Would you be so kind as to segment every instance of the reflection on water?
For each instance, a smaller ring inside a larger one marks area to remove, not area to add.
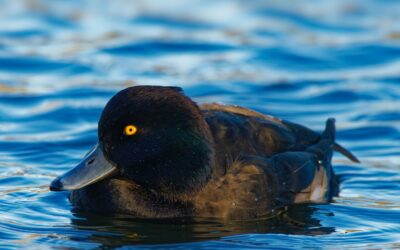
[[[158,220],[130,218],[124,215],[116,216],[109,216],[79,213],[75,214],[76,218],[71,219],[72,225],[77,229],[91,231],[91,236],[84,239],[91,242],[98,243],[104,246],[113,247],[123,246],[129,244],[156,244],[184,242],[190,242],[202,240],[218,239],[223,237],[240,234],[261,234],[266,233],[283,234],[306,235],[311,236],[328,234],[335,231],[333,227],[325,227],[320,224],[320,220],[314,218],[314,215],[319,209],[309,205],[294,205],[267,218],[261,218],[256,220],[242,221],[220,221],[213,219],[192,218],[172,219],[156,219]],[[324,211],[324,216],[333,216],[333,213]]]
[[[307,0],[285,1],[197,0],[190,1],[116,0],[103,5],[93,1],[28,0],[12,1],[0,0],[0,248],[46,249],[51,248],[116,248],[128,245],[145,248],[221,249],[244,248],[339,248],[400,248],[400,41],[399,2],[387,0]],[[78,213],[72,210],[67,192],[49,192],[47,186],[55,177],[74,166],[97,140],[97,121],[106,101],[119,90],[137,84],[176,85],[183,87],[186,94],[198,102],[220,102],[248,107],[264,113],[290,120],[320,131],[327,117],[336,117],[338,129],[337,140],[359,157],[363,163],[355,165],[336,153],[332,164],[341,181],[340,194],[331,204],[296,205],[276,213],[274,217],[250,221],[219,221],[203,219],[167,220],[140,220],[123,216],[108,216]]]

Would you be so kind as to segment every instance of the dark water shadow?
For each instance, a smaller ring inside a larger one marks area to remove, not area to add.
[[[315,215],[320,209],[314,205],[298,204],[276,213],[270,217],[261,219],[242,221],[222,221],[213,219],[199,218],[163,219],[139,219],[130,217],[123,215],[106,216],[88,213],[75,212],[75,218],[71,220],[71,224],[75,229],[84,231],[85,238],[73,239],[72,240],[101,244],[102,248],[114,248],[130,244],[157,244],[178,243],[218,239],[223,237],[241,234],[280,234],[303,235],[313,236],[318,235],[325,235],[335,232],[335,228],[322,226],[320,220],[315,218]],[[333,213],[329,212],[327,216],[333,216]]]

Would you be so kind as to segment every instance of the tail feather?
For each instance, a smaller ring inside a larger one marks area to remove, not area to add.
[[[357,163],[361,163],[360,162],[356,156],[355,156],[349,151],[343,147],[339,144],[335,142],[335,132],[336,134],[335,125],[335,119],[333,118],[329,118],[326,123],[326,127],[323,133],[322,134],[321,139],[327,139],[333,142],[333,149],[338,152],[340,153],[352,161]]]
[[[325,129],[322,134],[321,139],[323,140],[327,140],[333,143],[334,143],[335,139],[336,130],[335,125],[335,120],[334,118],[330,118],[326,121],[326,125]]]
[[[334,150],[340,153],[352,161],[358,163],[360,163],[359,159],[355,156],[349,151],[340,145],[341,144],[335,143],[334,146]]]
[[[333,149],[334,151],[335,135],[336,130],[335,127],[335,119],[331,118],[329,118],[326,122],[326,126],[324,131],[322,133],[319,142],[313,145],[306,150],[317,155],[319,159],[324,161],[327,159],[331,160]]]

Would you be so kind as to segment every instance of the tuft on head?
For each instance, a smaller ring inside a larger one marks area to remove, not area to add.
[[[183,94],[182,88],[176,87],[145,86],[135,86],[124,89],[113,96],[104,109],[99,123],[99,127],[113,125],[117,120],[136,119],[141,121],[149,125],[155,125],[159,122],[169,122],[176,124],[186,120],[189,122],[201,119],[201,113],[196,104]]]

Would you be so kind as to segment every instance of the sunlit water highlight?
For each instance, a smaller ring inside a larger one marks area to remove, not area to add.
[[[369,248],[400,248],[400,24],[398,17],[400,2],[387,0],[353,1],[276,1],[270,4],[263,1],[115,1],[102,5],[95,1],[4,1],[0,4],[0,248],[97,248],[122,248],[134,245],[143,248],[201,248],[218,249],[247,248],[330,248],[345,249],[350,247]],[[341,180],[341,193],[332,204],[296,205],[274,217],[242,222],[224,222],[204,219],[182,220],[139,220],[125,216],[104,216],[74,212],[65,193],[48,192],[48,185],[53,178],[71,168],[97,140],[97,123],[100,113],[108,99],[120,89],[136,84],[179,85],[198,102],[219,102],[244,106],[321,130],[327,117],[337,117],[338,140],[362,159],[362,164],[352,164],[338,154],[334,159],[335,169]]]

